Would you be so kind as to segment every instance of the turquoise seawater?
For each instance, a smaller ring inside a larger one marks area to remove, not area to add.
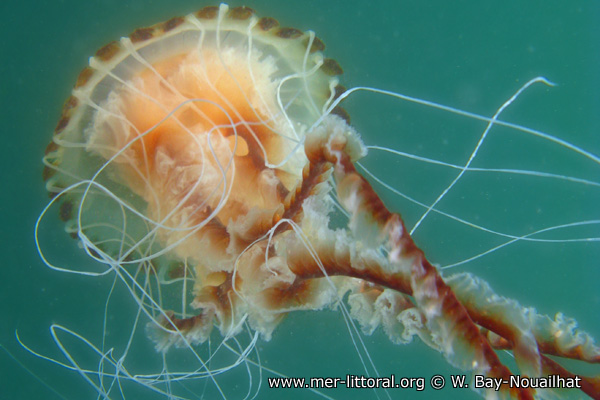
[[[273,16],[283,25],[314,31],[327,44],[326,55],[336,59],[344,69],[342,82],[346,87],[371,86],[425,99],[490,117],[529,79],[543,75],[557,86],[533,85],[500,115],[500,119],[545,132],[599,157],[600,147],[600,4],[581,1],[381,1],[368,6],[362,1],[315,1],[287,2],[258,0],[245,3],[263,16]],[[57,324],[72,329],[99,346],[106,300],[113,278],[88,278],[51,271],[40,259],[33,238],[35,221],[48,200],[41,176],[42,156],[77,75],[98,48],[136,29],[211,5],[200,1],[85,1],[29,2],[1,2],[1,68],[2,162],[0,302],[0,399],[96,399],[99,394],[77,373],[31,354],[17,341],[16,333],[27,347],[55,360],[69,363],[51,336],[50,325]],[[600,166],[597,161],[555,143],[506,128],[492,127],[471,167],[531,170],[577,178],[588,183],[497,172],[467,172],[435,208],[498,233],[522,236],[547,228],[582,222],[589,224],[554,230],[533,236],[547,241],[518,241],[453,268],[474,273],[488,281],[497,292],[552,316],[559,311],[578,320],[580,327],[600,339],[600,208]],[[271,341],[256,343],[262,365],[288,377],[366,375],[363,363],[375,366],[380,376],[415,377],[458,374],[441,355],[417,340],[407,345],[393,345],[380,330],[369,336],[352,337],[340,311],[329,310],[291,314],[276,330]],[[374,93],[355,93],[343,103],[366,144],[386,147],[452,164],[465,165],[487,124]],[[371,391],[367,390],[271,390],[255,368],[243,366],[215,378],[226,398],[241,399],[258,391],[258,398],[308,398],[477,399],[469,389]],[[480,255],[508,241],[505,237],[463,225],[434,212],[419,225],[414,238],[432,262],[443,267]],[[374,150],[363,163],[375,175],[404,194],[430,205],[455,177],[458,171]],[[42,245],[52,260],[64,266],[92,263],[65,232],[54,212],[50,214],[41,232]],[[108,321],[110,339],[117,359],[128,339],[136,306],[122,287],[117,284]],[[157,356],[142,332],[136,336],[127,366],[134,373],[155,373]],[[425,209],[375,184],[383,199],[413,227]],[[98,370],[98,356],[66,334],[57,336],[82,366]],[[174,385],[178,394],[192,399],[222,398],[209,378],[206,392],[198,391],[199,384]],[[163,397],[123,383],[130,399]],[[598,375],[599,368],[575,365],[575,370]],[[183,371],[188,358],[173,361]],[[115,386],[109,398],[122,398]]]

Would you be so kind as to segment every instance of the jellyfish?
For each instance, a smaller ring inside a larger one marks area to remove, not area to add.
[[[446,271],[430,261],[411,234],[443,199],[444,191],[411,228],[404,223],[400,211],[388,207],[375,186],[393,190],[361,164],[368,151],[385,151],[372,146],[369,150],[340,104],[359,90],[425,104],[419,100],[378,89],[366,88],[345,89],[340,83],[341,65],[324,55],[325,45],[313,32],[281,27],[275,19],[257,16],[251,8],[219,5],[142,29],[99,49],[78,77],[71,96],[67,100],[44,158],[44,179],[52,199],[37,224],[54,205],[70,234],[95,263],[91,270],[55,265],[38,246],[45,264],[58,271],[98,277],[110,275],[126,289],[137,308],[134,327],[122,354],[91,342],[73,330],[55,324],[51,333],[69,360],[65,366],[80,373],[104,398],[124,393],[123,386],[134,383],[154,394],[183,398],[175,388],[198,384],[211,386],[217,396],[228,398],[218,379],[233,369],[269,371],[261,362],[257,343],[270,341],[290,312],[338,309],[354,332],[370,334],[380,330],[395,345],[418,340],[441,354],[448,363],[488,382],[501,382],[497,388],[469,383],[485,398],[552,398],[584,393],[596,399],[600,396],[599,377],[576,374],[559,359],[593,364],[600,362],[600,351],[591,336],[578,328],[574,320],[560,313],[552,318],[494,291],[491,285],[471,273]],[[126,361],[135,334],[143,331],[164,363],[158,372],[135,371]],[[502,121],[499,116],[527,87],[552,83],[540,77],[527,82],[489,118],[434,104],[427,105],[484,122],[482,142],[491,128],[501,126],[538,135],[544,134]],[[97,370],[82,367],[59,339],[65,334],[83,342],[99,360]],[[509,383],[514,375],[535,382],[561,381],[563,388]],[[460,171],[448,190],[470,169],[479,145]],[[360,356],[366,371],[378,374],[367,353]],[[599,158],[564,142],[564,146],[597,163]],[[248,398],[268,389],[258,386],[248,388]],[[176,354],[183,352],[192,367],[186,366]],[[512,362],[501,359],[500,352],[509,352]],[[508,237],[509,243],[528,237]]]

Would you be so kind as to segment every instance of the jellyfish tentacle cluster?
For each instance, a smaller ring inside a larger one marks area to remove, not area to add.
[[[567,378],[575,377],[549,355],[600,364],[600,351],[588,334],[575,329],[575,322],[559,314],[554,320],[496,294],[485,281],[466,273],[444,276],[415,244],[398,213],[390,212],[367,180],[355,169],[355,162],[366,155],[366,149],[343,109],[331,105],[342,92],[338,76],[343,72],[336,62],[323,56],[324,44],[311,32],[281,27],[273,18],[258,18],[250,8],[220,5],[137,31],[100,49],[80,75],[46,152],[44,178],[70,234],[82,242],[89,253],[115,271],[137,269],[156,276],[165,293],[173,281],[191,282],[191,312],[170,311],[189,295],[185,285],[174,302],[160,290],[146,293],[141,302],[150,321],[148,329],[158,351],[167,352],[171,346],[198,346],[209,339],[215,325],[226,338],[237,335],[246,323],[268,341],[279,323],[292,310],[320,310],[346,300],[351,314],[368,334],[381,327],[394,343],[409,343],[415,336],[444,355],[450,363],[462,369],[507,381],[512,373],[500,360],[495,350],[511,350],[521,374],[534,377],[552,374]],[[503,384],[500,392],[482,391],[486,398],[554,398],[550,389],[515,388]],[[581,377],[581,390],[593,398],[600,398],[600,378]],[[345,226],[333,228],[345,219]]]

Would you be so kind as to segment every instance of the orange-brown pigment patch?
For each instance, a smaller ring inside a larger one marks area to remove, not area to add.
[[[274,208],[280,199],[270,199],[257,190],[259,175],[265,168],[264,151],[259,147],[260,142],[272,163],[280,162],[283,156],[279,150],[282,140],[269,125],[267,116],[262,115],[250,103],[254,83],[245,69],[248,65],[222,65],[206,67],[203,58],[182,54],[153,64],[154,71],[147,69],[143,71],[133,80],[137,90],[124,90],[121,95],[125,117],[135,127],[128,135],[131,142],[141,136],[131,147],[134,155],[134,164],[150,171],[150,181],[156,168],[157,154],[159,150],[175,159],[191,147],[203,146],[206,159],[213,159],[206,138],[199,138],[198,133],[210,133],[212,139],[220,135],[226,138],[229,144],[230,152],[224,159],[234,155],[235,168],[234,189],[236,194],[243,194],[244,202],[230,204],[219,213],[219,219],[225,223],[254,206],[261,208]],[[279,196],[284,195],[295,182],[283,182],[285,187],[278,188]],[[202,99],[183,104],[187,99]],[[211,57],[210,50],[201,56]]]

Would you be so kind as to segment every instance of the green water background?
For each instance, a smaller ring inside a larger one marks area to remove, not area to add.
[[[591,1],[492,1],[433,1],[382,1],[369,6],[360,1],[247,2],[262,15],[275,17],[285,25],[314,30],[327,46],[326,54],[338,60],[345,70],[343,82],[346,86],[373,86],[416,96],[489,116],[527,80],[541,74],[559,85],[553,88],[535,86],[504,113],[501,118],[551,133],[600,155],[600,5]],[[33,225],[48,199],[41,178],[41,157],[77,75],[97,48],[140,27],[193,11],[209,4],[189,1],[81,1],[2,3],[1,79],[2,109],[2,199],[0,291],[0,399],[92,399],[97,395],[78,375],[27,354],[14,338],[16,329],[27,344],[49,356],[64,360],[50,336],[49,325],[59,323],[92,338],[97,337],[110,280],[82,278],[50,271],[40,260],[33,242]],[[460,268],[488,279],[496,291],[550,315],[559,310],[577,319],[583,328],[600,338],[599,249],[598,243],[535,244],[520,242]],[[466,177],[439,206],[446,211],[497,230],[519,235],[566,222],[598,219],[599,190],[587,186],[490,174]],[[372,94],[357,94],[344,103],[366,143],[386,146],[463,165],[486,125]],[[262,360],[267,366],[290,376],[340,376],[363,373],[340,312],[327,311],[295,314],[280,325],[270,343],[259,342]],[[533,168],[600,181],[598,165],[551,145],[506,130],[494,129],[475,162],[478,167]],[[502,242],[497,237],[465,228],[433,215],[417,232],[416,238],[433,262],[445,265],[467,258]],[[418,342],[405,346],[392,346],[384,334],[363,337],[380,375],[421,376],[456,373],[439,354]],[[380,177],[410,196],[431,203],[452,178],[450,172],[374,152],[364,163]],[[45,248],[60,263],[88,263],[52,214],[44,231]],[[392,398],[477,398],[470,391],[450,390],[420,393],[410,390],[389,393]],[[377,187],[386,201],[412,225],[423,210]],[[264,383],[259,397],[316,398],[306,391],[269,392]],[[597,224],[584,229],[563,231],[555,237],[600,237]],[[335,398],[376,398],[372,391],[324,392]],[[237,376],[222,384],[228,387],[247,384]],[[122,295],[124,315],[134,309]]]

